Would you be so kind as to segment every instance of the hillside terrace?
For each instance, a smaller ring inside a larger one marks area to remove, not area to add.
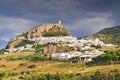
[[[73,46],[72,47],[76,46],[81,50],[83,50],[91,48],[90,46],[92,43],[94,45],[98,45],[105,46],[105,44],[101,41],[98,39],[92,39],[88,40],[82,39],[78,40],[76,39],[78,38],[69,36],[66,36],[62,37],[42,37],[27,39],[27,38],[24,40],[34,41],[39,44],[54,43],[65,42],[66,44],[66,46],[71,46],[69,47]],[[35,50],[33,49],[32,49],[32,45],[28,44],[29,45],[18,47],[19,48],[14,48],[8,51],[11,52],[17,52],[18,51],[19,52],[25,50]],[[86,44],[90,44],[90,45],[85,45]]]
[[[77,46],[80,48],[80,51],[72,52],[59,53],[55,53],[51,54],[51,56],[59,59],[67,60],[73,57],[79,56],[80,58],[80,60],[85,61],[91,61],[93,57],[95,57],[99,55],[103,54],[103,52],[96,49],[91,50],[93,51],[89,51],[81,52],[81,50],[83,50],[91,48],[90,45],[84,45],[87,44],[91,44],[105,46],[105,44],[101,41],[98,39],[91,39],[87,40],[83,38],[83,39],[78,40],[76,39],[78,38],[69,36],[66,36],[62,37],[40,37],[36,38],[26,39],[24,40],[34,41],[38,43],[39,44],[53,43],[57,43],[63,41],[61,42],[66,42],[66,46],[74,46],[72,47]],[[29,44],[25,46],[23,46],[9,50],[9,52],[20,52],[25,50],[29,50],[34,51],[36,50],[31,47],[34,46]],[[68,42],[70,43],[67,43]]]

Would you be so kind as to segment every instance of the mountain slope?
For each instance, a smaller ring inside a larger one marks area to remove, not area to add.
[[[16,46],[22,42],[23,42],[23,46],[25,41],[26,43],[26,41],[23,40],[27,39],[31,39],[43,36],[44,37],[52,37],[67,36],[71,36],[69,32],[67,30],[61,23],[59,20],[59,22],[52,24],[47,24],[39,25],[30,30],[27,31],[22,33],[22,34],[11,40],[6,47],[6,49],[12,49],[16,47]],[[28,41],[27,43],[29,43]]]
[[[120,45],[120,26],[114,26],[116,27],[106,28],[100,31],[99,32],[89,36],[86,38],[98,38],[104,42],[108,44]]]

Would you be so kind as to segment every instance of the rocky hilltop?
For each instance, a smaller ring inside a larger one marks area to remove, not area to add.
[[[52,24],[54,23],[50,24],[47,24],[49,23],[45,24],[39,25],[30,30],[24,32],[20,35],[19,35],[15,38],[10,40],[10,41],[6,47],[6,49],[11,50],[15,48],[16,48],[27,45],[28,44],[35,44],[35,41],[30,41],[30,40],[42,37],[60,37],[67,36],[71,36],[69,32],[67,30],[61,23],[61,21],[57,21],[59,22]]]
[[[61,21],[56,22],[58,23],[52,24],[47,24],[39,25],[32,29],[22,33],[23,34],[19,35],[15,38],[10,41],[7,46],[5,50],[6,50],[4,54],[13,53],[18,53],[24,51],[26,52],[30,51],[30,52],[32,51],[36,53],[41,55],[42,56],[51,56],[58,59],[62,59],[66,60],[70,59],[74,57],[81,57],[79,58],[83,61],[91,61],[93,57],[100,55],[104,52],[100,51],[100,49],[104,46],[106,46],[106,44],[105,44],[97,38],[95,39],[88,39],[88,40],[83,38],[79,40],[75,37],[71,36],[69,32],[67,30],[61,23]],[[2,52],[3,54],[3,49]]]
[[[120,26],[114,26],[116,27],[107,28],[103,29],[100,31],[94,34],[87,37],[88,38],[98,38],[105,43],[109,44],[120,45]]]

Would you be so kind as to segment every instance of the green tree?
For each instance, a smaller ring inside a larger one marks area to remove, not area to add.
[[[42,55],[42,47],[43,49],[46,45],[37,44],[35,47],[35,53],[41,53]]]
[[[4,72],[0,72],[0,80],[2,80],[2,79],[5,75],[5,73]]]
[[[115,80],[120,80],[120,73],[117,73],[115,76]]]
[[[100,73],[102,72],[97,71],[91,76],[91,80],[106,80],[104,78],[104,74]]]
[[[78,56],[76,57],[74,57],[70,59],[72,62],[73,63],[79,62],[80,61],[80,57]]]
[[[1,49],[0,52],[1,56],[2,55],[6,52],[8,51],[5,49]]]

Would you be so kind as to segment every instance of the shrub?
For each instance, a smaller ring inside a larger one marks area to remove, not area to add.
[[[42,55],[42,48],[46,47],[46,45],[43,45],[37,44],[37,46],[35,46],[35,53],[41,53]]]
[[[69,78],[72,78],[74,76],[71,72],[70,74],[67,74],[68,79]]]
[[[9,52],[5,49],[1,49],[0,51],[0,55],[3,55],[5,52]]]
[[[0,80],[5,76],[5,72],[0,72]]]
[[[92,75],[91,76],[91,80],[105,80],[105,74],[102,73],[98,71],[97,71]]]
[[[89,65],[96,64],[98,65],[99,63],[99,65],[104,64],[114,64],[112,63],[117,64],[118,64],[120,60],[120,51],[119,50],[117,51],[105,51],[105,54],[103,54],[94,58],[93,59],[91,62],[88,62]]]
[[[120,73],[117,73],[115,76],[115,80],[120,80]]]
[[[28,68],[35,68],[36,66],[37,65],[33,64],[27,67]]]
[[[24,77],[22,76],[19,77],[20,80],[24,80]]]
[[[80,61],[80,57],[76,56],[78,57],[74,57],[70,59],[72,62],[72,63],[76,63]]]
[[[28,44],[34,44],[35,42],[34,41],[22,40],[23,41],[18,44],[14,46],[15,48],[27,45]]]
[[[66,29],[58,26],[54,26],[54,27],[50,29],[46,32],[44,32],[43,31],[42,36],[48,37],[57,36],[69,36],[70,35]]]
[[[17,60],[17,58],[12,56],[7,56],[7,61],[13,61]]]
[[[57,72],[54,77],[55,80],[60,80],[60,74]]]
[[[19,66],[25,66],[26,64],[26,62],[21,62],[23,63],[19,63]]]
[[[0,66],[1,67],[5,67],[7,66],[3,64],[1,65]]]
[[[0,59],[1,60],[2,60],[1,56]]]
[[[18,72],[7,72],[5,73],[9,76],[14,76],[18,75]]]
[[[22,71],[21,73],[22,75],[29,74],[30,74],[30,71]]]
[[[40,80],[48,80],[47,77],[42,75],[40,78]]]
[[[113,69],[115,70],[111,70],[111,72],[118,72],[118,69]]]
[[[14,61],[19,60],[23,60],[36,61],[55,61],[59,60],[50,56],[49,57],[42,54],[36,53],[35,54],[29,55],[21,55],[16,57],[12,56],[8,56],[6,57],[7,61]],[[25,65],[27,63],[20,63],[19,66]]]

